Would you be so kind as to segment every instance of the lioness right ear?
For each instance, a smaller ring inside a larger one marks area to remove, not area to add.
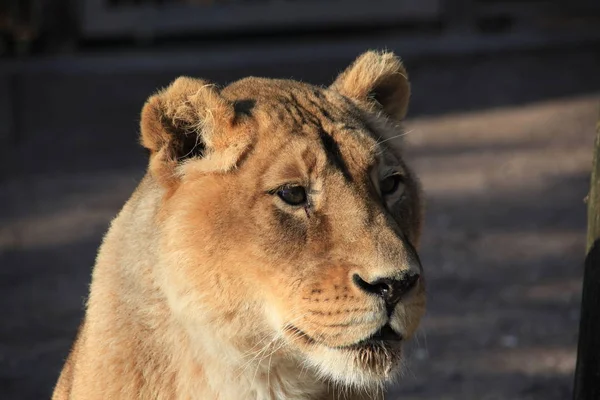
[[[379,109],[392,119],[398,121],[403,119],[407,112],[410,94],[410,86],[406,71],[400,59],[394,54],[390,52],[382,52],[368,51],[360,56],[343,72],[337,77],[331,88],[349,98]]]
[[[192,158],[199,158],[206,157],[217,152],[227,145],[221,138],[233,123],[235,116],[233,104],[222,97],[214,86],[205,81],[186,77],[180,77],[169,86],[149,98],[143,108],[141,115],[141,144],[150,151],[149,171],[162,182],[176,179],[176,167],[185,160]],[[228,165],[221,165],[226,169]]]

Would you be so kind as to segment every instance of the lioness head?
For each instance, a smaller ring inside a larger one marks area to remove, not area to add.
[[[395,138],[403,133],[398,125],[406,113],[410,91],[406,73],[399,59],[390,53],[369,52],[362,55],[327,88],[286,80],[246,78],[220,89],[205,81],[181,77],[149,99],[142,112],[141,141],[150,152],[149,172],[163,192],[158,220],[160,242],[157,281],[175,318],[208,357],[226,359],[229,364],[242,368],[253,358],[258,363],[262,357],[277,354],[340,384],[361,387],[379,384],[392,378],[399,368],[402,342],[412,336],[425,309],[424,281],[417,251],[422,217],[419,184],[403,160]]]

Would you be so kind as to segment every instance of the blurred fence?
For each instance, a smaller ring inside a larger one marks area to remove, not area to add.
[[[192,34],[255,31],[325,28],[344,26],[380,24],[392,24],[400,22],[430,20],[436,19],[440,15],[441,0],[378,0],[374,1],[356,0],[307,0],[301,1],[253,0],[214,1],[208,0],[168,1],[86,0],[82,15],[81,26],[83,34],[90,37],[123,36],[152,37],[166,35]]]
[[[600,26],[600,0],[522,0],[518,1],[492,0],[79,0],[6,0],[0,3],[0,54],[27,53],[37,50],[53,52],[65,46],[93,40],[126,40],[150,43],[155,39],[174,37],[202,37],[218,35],[241,37],[250,34],[278,34],[300,32],[363,29],[401,29],[403,34],[414,36],[432,35],[442,37],[459,33],[471,36],[540,33],[549,36],[564,33],[597,34]]]

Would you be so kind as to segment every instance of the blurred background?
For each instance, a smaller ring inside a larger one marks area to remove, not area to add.
[[[111,220],[144,174],[145,154],[137,143],[139,112],[146,97],[183,73],[224,84],[248,75],[290,78],[327,85],[340,70],[366,49],[389,49],[404,57],[414,92],[407,122],[406,155],[422,179],[428,204],[422,252],[430,292],[428,314],[412,347],[403,379],[389,392],[389,399],[471,400],[570,399],[572,391],[585,241],[585,209],[595,124],[600,110],[600,2],[596,0],[223,0],[1,0],[0,5],[0,351],[0,399],[48,399],[81,319],[96,250]]]

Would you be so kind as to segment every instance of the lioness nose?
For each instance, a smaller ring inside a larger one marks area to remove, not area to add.
[[[403,297],[415,287],[420,278],[420,274],[412,272],[407,272],[399,278],[380,278],[372,282],[368,282],[364,280],[357,274],[353,274],[353,282],[364,292],[382,297],[388,305],[394,305],[398,303],[402,297]]]

